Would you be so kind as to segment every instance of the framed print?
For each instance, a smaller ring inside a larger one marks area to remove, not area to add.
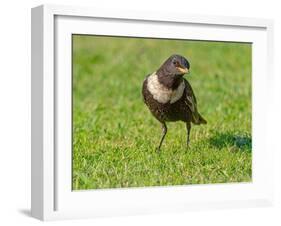
[[[172,14],[159,14],[144,12],[128,12],[45,5],[32,9],[32,216],[44,220],[137,214],[200,209],[259,206],[271,205],[273,198],[272,157],[273,151],[266,138],[271,132],[267,123],[272,81],[272,21],[260,19]]]

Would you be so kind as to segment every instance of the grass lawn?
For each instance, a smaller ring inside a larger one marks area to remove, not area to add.
[[[212,42],[166,40],[85,36],[73,35],[73,42],[73,189],[117,188],[124,187],[155,186],[212,183],[239,182],[246,182],[251,181],[252,170],[251,103],[251,44]],[[168,133],[164,141],[160,155],[155,150],[161,138],[161,125],[151,114],[143,102],[141,92],[142,83],[146,75],[153,72],[173,53],[177,53],[186,57],[191,65],[191,73],[185,76],[191,84],[197,98],[199,111],[209,123],[205,125],[192,127],[190,148],[186,149],[186,131],[184,122],[167,123]]]

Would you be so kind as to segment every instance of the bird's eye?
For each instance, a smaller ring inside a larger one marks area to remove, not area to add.
[[[176,65],[179,63],[177,61],[173,61],[173,64]]]

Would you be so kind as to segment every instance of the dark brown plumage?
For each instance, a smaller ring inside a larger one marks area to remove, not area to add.
[[[142,92],[145,104],[146,104],[153,115],[162,125],[163,132],[158,149],[160,151],[162,143],[167,132],[166,122],[171,121],[182,121],[186,123],[187,133],[187,145],[189,144],[189,140],[191,127],[191,123],[198,125],[207,123],[205,119],[200,115],[197,109],[197,101],[191,86],[187,80],[183,78],[184,74],[188,73],[190,66],[189,62],[183,57],[179,55],[171,55],[156,72],[147,76],[143,83]]]

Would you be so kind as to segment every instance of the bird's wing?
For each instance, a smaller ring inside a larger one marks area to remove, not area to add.
[[[184,78],[185,85],[186,101],[186,103],[192,112],[198,111],[197,110],[197,101],[192,88],[189,82],[185,79]]]
[[[185,79],[184,78],[185,85],[185,89],[186,97],[185,102],[188,107],[190,110],[192,114],[192,120],[195,124],[199,124],[200,122],[200,114],[198,113],[197,106],[197,101],[192,88],[189,82]]]

